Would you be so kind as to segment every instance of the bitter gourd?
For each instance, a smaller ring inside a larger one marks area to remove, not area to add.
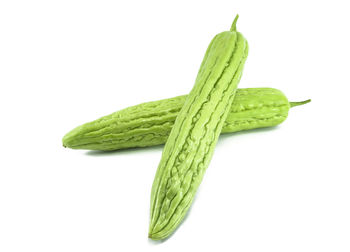
[[[176,118],[186,99],[187,95],[135,105],[113,113],[96,120],[77,127],[64,136],[63,141],[63,146],[76,149],[100,150],[105,151],[122,149],[127,148],[151,146],[165,143],[173,126]],[[223,127],[221,133],[235,132],[244,130],[275,126],[281,123],[287,118],[290,107],[306,103],[310,100],[299,103],[295,102],[289,102],[284,94],[279,90],[271,88],[246,88],[237,90],[235,97]]]
[[[214,37],[207,50],[198,73],[195,83],[177,117],[164,148],[161,160],[156,173],[151,192],[151,217],[149,231],[149,237],[156,240],[163,239],[169,236],[178,226],[187,212],[192,202],[213,154],[215,146],[233,101],[238,83],[240,79],[248,52],[248,44],[242,34],[236,31],[237,16],[234,21],[230,31],[220,33]]]

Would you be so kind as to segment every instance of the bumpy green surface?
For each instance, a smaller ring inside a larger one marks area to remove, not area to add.
[[[149,237],[156,240],[163,239],[169,236],[178,226],[186,214],[192,202],[213,154],[215,146],[233,101],[238,83],[240,79],[248,52],[248,44],[244,37],[236,30],[234,21],[233,28],[229,31],[216,35],[210,44],[203,60],[193,88],[187,98],[177,117],[164,148],[161,160],[156,173],[151,192],[151,218],[149,230]]]
[[[145,103],[130,107],[116,112],[80,126],[74,129],[63,138],[63,145],[70,148],[77,149],[102,150],[104,151],[128,148],[151,146],[165,143],[174,124],[176,118],[186,99],[187,95]],[[234,132],[251,129],[275,126],[283,122],[287,117],[290,106],[296,103],[290,103],[282,92],[276,89],[270,88],[247,88],[237,90],[234,100],[221,132],[221,133]]]

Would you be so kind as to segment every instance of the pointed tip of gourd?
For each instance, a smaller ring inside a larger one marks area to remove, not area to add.
[[[153,231],[152,233],[153,229],[150,225],[148,233],[148,238],[153,239]]]
[[[236,29],[236,24],[239,17],[239,15],[237,14],[232,24],[230,31],[234,31],[235,33]]]
[[[148,236],[148,238],[154,240],[159,240],[157,239],[156,239],[152,233],[149,233]]]
[[[62,146],[65,148],[70,147],[70,142],[68,137],[66,136],[69,134],[65,135],[62,139]]]
[[[308,99],[308,100],[297,102],[290,102],[290,107],[293,107],[303,105],[308,103],[311,102],[311,99]]]
[[[72,148],[73,146],[74,140],[76,136],[75,132],[73,131],[71,131],[62,138],[62,146],[65,148]]]
[[[162,240],[166,238],[158,235],[160,234],[159,233],[153,229],[151,229],[148,233],[148,238],[153,240],[156,241]]]

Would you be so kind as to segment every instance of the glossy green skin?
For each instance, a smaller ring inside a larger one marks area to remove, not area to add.
[[[213,154],[215,146],[232,104],[237,86],[240,80],[244,65],[248,52],[248,45],[246,39],[237,31],[228,31],[217,34],[210,44],[202,63],[194,85],[177,117],[164,148],[161,160],[156,173],[151,192],[151,217],[149,231],[149,237],[154,240],[165,239],[178,227],[186,214],[192,202]]]
[[[74,129],[63,138],[63,145],[70,148],[77,149],[99,150],[106,151],[137,147],[142,147],[158,145],[165,143],[174,124],[176,118],[186,99],[187,95],[145,103],[130,107],[116,112],[80,126]],[[259,128],[275,126],[281,123],[287,118],[290,105],[286,97],[281,91],[271,88],[246,88],[237,90],[234,100],[221,132],[226,133]]]

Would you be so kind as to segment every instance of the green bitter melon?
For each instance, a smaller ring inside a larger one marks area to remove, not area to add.
[[[156,173],[151,192],[151,214],[149,230],[149,238],[156,240],[167,238],[178,226],[186,214],[194,198],[196,192],[202,180],[205,171],[212,157],[216,143],[232,104],[237,86],[240,80],[246,58],[248,54],[248,45],[246,39],[236,29],[237,16],[233,23],[230,31],[220,33],[214,37],[207,50],[198,73],[195,83],[177,117],[164,148],[161,160]]]
[[[177,97],[139,104],[113,113],[96,120],[77,127],[65,135],[62,141],[64,146],[73,149],[81,149],[106,151],[137,147],[153,146],[165,143],[174,124],[176,118],[186,99],[187,95]],[[289,102],[284,94],[279,90],[271,88],[247,88],[243,89],[238,89],[228,115],[223,126],[221,133],[226,133],[259,128],[275,126],[281,123],[287,118],[289,110],[291,107],[309,102],[309,100],[300,103],[296,102]]]

